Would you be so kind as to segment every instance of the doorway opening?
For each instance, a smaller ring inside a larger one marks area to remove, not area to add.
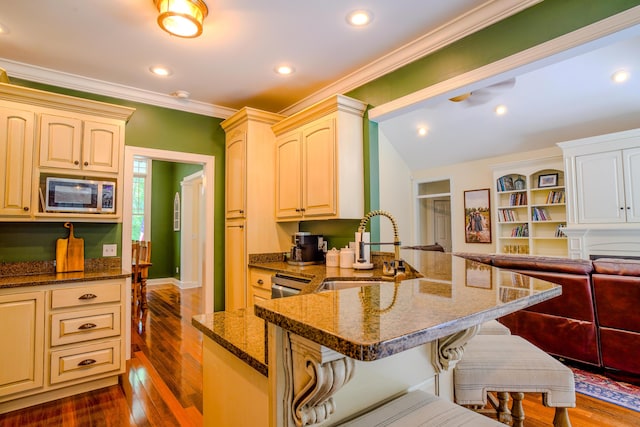
[[[195,233],[204,237],[199,246],[202,259],[201,277],[200,282],[202,286],[201,290],[202,312],[213,312],[214,302],[214,273],[213,269],[214,249],[214,172],[215,156],[170,151],[130,146],[126,146],[125,151],[122,238],[122,266],[131,266],[132,207],[133,169],[134,157],[142,157],[152,160],[202,165],[202,170],[198,186],[199,196],[199,202],[203,207],[196,209],[202,213],[197,216],[203,219]],[[126,295],[127,301],[127,324],[131,323],[131,296],[128,291]],[[126,339],[127,359],[131,358],[131,335],[128,329]],[[153,248],[157,251],[157,245]]]
[[[444,179],[444,180],[421,182],[416,183],[416,214],[417,222],[416,227],[418,238],[417,244],[421,245],[440,244],[446,252],[452,252],[451,209],[450,179]]]

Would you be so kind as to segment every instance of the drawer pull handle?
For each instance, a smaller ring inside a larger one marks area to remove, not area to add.
[[[90,294],[84,294],[77,299],[84,300],[88,300],[92,299],[97,298],[97,295],[89,293]]]
[[[97,327],[97,325],[93,323],[86,323],[78,327],[79,330],[84,330],[91,329]]]
[[[260,285],[264,284],[264,283],[263,279],[258,279],[257,283]]]
[[[96,360],[94,359],[86,359],[78,363],[78,366],[88,366],[96,363]]]

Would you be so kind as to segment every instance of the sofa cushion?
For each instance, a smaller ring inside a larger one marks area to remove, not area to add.
[[[602,328],[600,330],[603,364],[605,368],[613,369],[635,374],[640,376],[640,357],[637,356],[640,354],[640,333],[616,330],[618,329]]]
[[[539,271],[515,270],[517,272],[562,285],[562,295],[527,308],[524,310],[532,311],[591,322],[595,322],[595,317],[591,284],[591,279],[589,275],[581,275]]]
[[[595,322],[587,322],[551,315],[527,311],[520,311],[503,317],[498,320],[509,328],[512,334],[521,336],[543,350],[555,356],[593,365],[600,366],[600,355]]]
[[[505,255],[502,254],[493,256],[492,264],[497,267],[510,269],[555,272],[564,273],[589,275],[593,270],[593,265],[591,261],[585,260],[563,258],[519,255]]]
[[[593,274],[593,279],[595,299],[595,304],[598,321],[601,327],[607,327],[636,332],[640,332],[640,311],[637,306],[640,302],[640,277],[624,276],[618,276],[607,274]]]
[[[593,261],[594,269],[596,273],[616,275],[632,276],[636,276],[640,277],[640,260],[632,259],[602,258],[600,258]]]

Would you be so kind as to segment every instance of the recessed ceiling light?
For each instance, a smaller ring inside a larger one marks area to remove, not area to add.
[[[426,136],[428,132],[428,128],[423,126],[419,127],[418,128],[418,135],[421,136]]]
[[[357,10],[352,12],[347,15],[347,21],[350,25],[358,27],[362,27],[367,25],[373,20],[373,15],[369,11],[363,10]]]
[[[1,23],[0,24],[0,34],[8,34],[9,32],[9,31],[8,27],[7,27]]]
[[[292,75],[295,71],[295,70],[292,66],[286,65],[281,65],[276,67],[275,72],[280,75],[285,76]]]
[[[172,74],[172,71],[168,68],[163,66],[157,65],[155,66],[151,66],[149,69],[153,74],[159,76],[164,77],[168,76]]]
[[[190,93],[188,91],[182,90],[178,90],[174,92],[171,95],[177,98],[183,99],[187,99],[190,97]]]
[[[507,107],[504,105],[498,105],[495,109],[495,113],[498,115],[503,115],[507,113]]]
[[[629,72],[625,70],[617,70],[611,77],[612,80],[616,83],[622,83],[628,80],[630,76]]]

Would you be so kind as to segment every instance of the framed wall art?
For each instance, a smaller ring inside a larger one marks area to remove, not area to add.
[[[490,201],[490,189],[468,190],[464,192],[465,223],[465,243],[491,243],[491,224]]]
[[[558,176],[557,172],[552,174],[547,174],[539,175],[538,180],[538,187],[541,188],[550,187],[554,187],[558,185]]]

